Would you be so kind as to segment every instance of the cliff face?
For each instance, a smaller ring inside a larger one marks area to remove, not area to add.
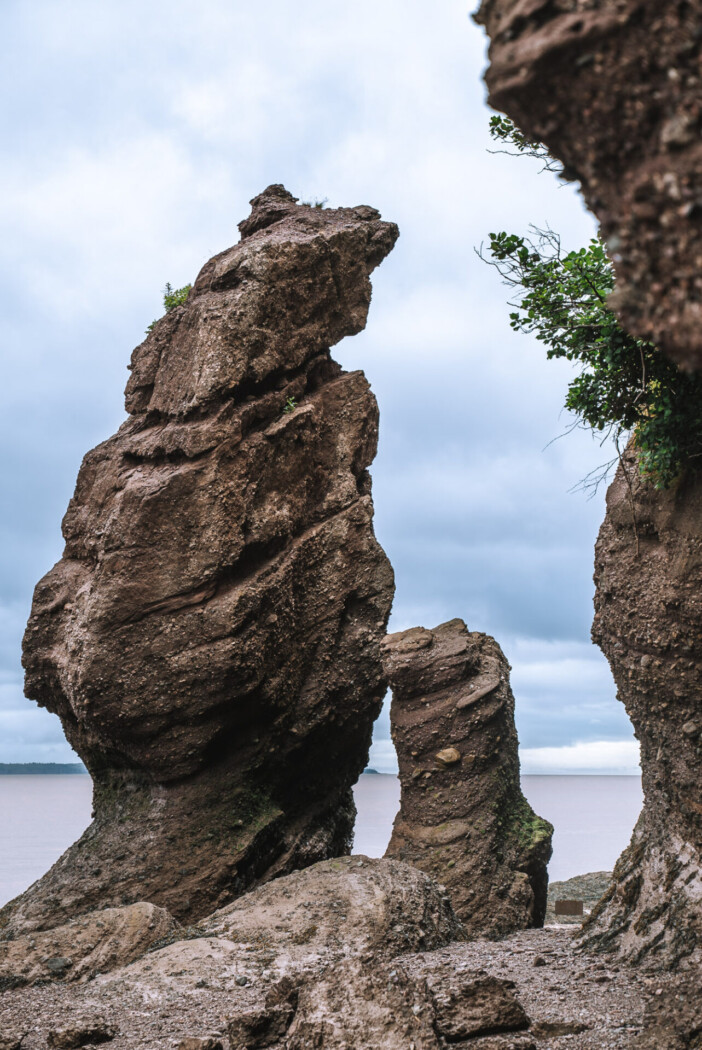
[[[617,274],[617,287],[610,301],[627,330],[657,344],[685,368],[702,367],[702,224],[702,164],[700,68],[702,3],[660,3],[656,0],[484,0],[477,17],[491,37],[488,83],[491,104],[507,113],[529,137],[540,140],[565,164],[565,176],[580,179],[585,200],[600,221]],[[608,494],[608,512],[597,543],[594,638],[609,659],[619,691],[641,744],[645,807],[631,843],[617,865],[613,886],[586,928],[586,945],[619,949],[627,958],[673,964],[686,957],[692,966],[699,953],[701,932],[702,718],[700,693],[702,545],[702,487],[699,474],[689,473],[672,491],[662,492],[640,482],[631,449]]]
[[[675,489],[663,493],[640,480],[632,451],[625,458],[628,481],[621,466],[607,496],[607,513],[597,541],[595,571],[596,592],[593,637],[607,655],[622,700],[640,741],[645,806],[630,845],[616,866],[613,888],[593,914],[584,935],[592,947],[615,947],[632,960],[643,958],[671,965],[702,947],[702,605],[702,475],[689,474]]]
[[[393,692],[391,726],[398,757],[401,785],[401,806],[386,855],[414,864],[446,885],[456,912],[469,934],[495,936],[543,923],[547,893],[547,864],[551,854],[552,826],[534,814],[521,792],[513,697],[509,683],[509,665],[494,638],[471,631],[458,618],[431,630],[416,628],[388,636],[383,648],[386,672]]]
[[[489,103],[507,113],[527,135],[545,143],[571,176],[580,180],[586,201],[599,220],[617,271],[617,290],[610,302],[628,331],[653,342],[686,368],[702,367],[702,96],[700,74],[702,3],[662,3],[658,0],[484,0],[477,17],[490,34]]]
[[[369,207],[321,210],[299,205],[283,187],[273,186],[253,201],[252,216],[241,224],[242,241],[205,264],[185,304],[167,313],[133,354],[125,401],[130,417],[113,437],[86,455],[63,525],[66,546],[63,558],[37,586],[23,646],[27,696],[59,715],[69,740],[95,779],[94,823],[45,877],[0,913],[0,924],[16,929],[55,925],[94,907],[148,899],[185,920],[203,916],[262,880],[347,851],[355,815],[350,788],[362,770],[385,688],[379,651],[393,595],[393,571],[373,535],[369,467],[377,448],[377,405],[362,372],[344,373],[330,357],[329,346],[364,328],[371,295],[369,274],[393,247],[399,231]]]

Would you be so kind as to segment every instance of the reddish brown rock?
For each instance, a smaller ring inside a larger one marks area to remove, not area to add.
[[[66,546],[63,558],[37,586],[24,642],[25,694],[59,715],[69,740],[95,779],[94,823],[44,878],[0,912],[0,924],[12,932],[58,924],[96,907],[148,899],[181,919],[195,920],[262,881],[348,850],[354,816],[351,788],[362,769],[385,687],[379,651],[393,594],[392,568],[374,536],[368,467],[376,451],[377,405],[362,372],[344,373],[330,357],[329,346],[364,328],[371,295],[369,274],[394,246],[398,230],[369,207],[322,210],[300,205],[279,185],[256,198],[240,242],[204,265],[185,304],[168,312],[133,354],[125,401],[130,415],[117,434],[86,455],[63,525]]]
[[[491,104],[507,113],[529,137],[543,142],[565,164],[565,176],[580,179],[585,200],[599,219],[617,274],[617,287],[610,301],[627,330],[658,345],[685,368],[702,367],[702,95],[700,78],[702,1],[662,3],[656,0],[484,0],[478,17],[491,36],[488,82]],[[690,470],[671,491],[661,492],[641,482],[631,449],[608,494],[607,515],[598,540],[596,558],[596,611],[593,636],[609,659],[618,688],[640,742],[645,805],[630,845],[615,868],[613,885],[585,927],[585,946],[619,951],[627,959],[665,967],[688,966],[698,989],[702,970],[702,702],[701,698],[702,610],[699,597],[702,580],[702,486],[699,473]],[[700,1033],[677,1031],[685,1010],[683,990],[679,997],[662,995],[661,1007],[648,1013],[644,1046],[693,1046]]]
[[[177,1050],[224,1050],[222,1042],[216,1038],[208,1037],[188,1037],[180,1042]]]
[[[391,715],[392,734],[398,756],[401,786],[401,804],[387,853],[422,869],[447,885],[455,911],[470,934],[494,936],[543,923],[547,896],[547,864],[551,854],[552,826],[534,814],[521,792],[513,698],[509,683],[509,666],[498,644],[487,635],[468,631],[463,620],[455,619],[432,630],[416,628],[388,636],[383,648],[386,672],[393,692]]]
[[[485,25],[491,38],[488,83],[490,104],[508,114],[528,136],[544,143],[564,163],[567,175],[580,180],[586,201],[598,218],[617,270],[617,290],[611,302],[627,330],[660,346],[685,367],[702,367],[702,93],[700,81],[702,1],[666,2],[659,0],[483,0],[477,20]]]
[[[115,1029],[101,1021],[96,1021],[86,1026],[63,1029],[54,1029],[48,1032],[46,1044],[54,1050],[77,1050],[85,1046],[93,1046],[112,1041],[117,1034]]]
[[[690,472],[672,489],[664,492],[640,480],[633,452],[629,450],[608,492],[606,517],[597,540],[595,570],[596,592],[593,637],[608,658],[617,686],[640,743],[645,805],[631,843],[615,868],[613,885],[585,927],[585,943],[593,947],[618,949],[626,958],[669,966],[702,950],[702,628],[702,475]]]

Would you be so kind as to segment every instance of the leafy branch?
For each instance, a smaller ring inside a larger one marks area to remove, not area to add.
[[[510,326],[513,330],[532,335],[546,346],[547,359],[566,358],[580,369],[569,384],[564,404],[581,424],[620,443],[633,434],[641,474],[660,487],[668,487],[687,466],[702,465],[702,375],[683,373],[657,347],[626,332],[606,303],[614,287],[614,270],[599,237],[580,249],[564,253],[558,233],[532,226],[530,238],[502,232],[489,234],[488,258],[480,248],[479,256],[496,268],[504,282],[517,293],[511,300]],[[512,145],[518,154],[544,158],[545,146],[531,142],[506,118],[496,117],[491,120],[491,134],[499,141]]]

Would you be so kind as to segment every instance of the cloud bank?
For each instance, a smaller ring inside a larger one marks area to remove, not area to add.
[[[505,287],[474,251],[493,229],[526,231],[529,223],[550,223],[570,245],[582,243],[594,229],[575,192],[522,160],[491,154],[483,87],[484,39],[459,0],[433,7],[417,0],[359,1],[351,7],[310,0],[294,5],[278,0],[247,6],[220,0],[173,2],[6,0],[0,11],[0,78],[14,101],[1,115],[4,191],[0,201],[0,293],[4,363],[0,424],[2,513],[0,587],[0,760],[71,760],[57,720],[22,698],[19,651],[34,584],[61,554],[60,524],[83,453],[114,431],[123,418],[122,393],[130,351],[160,309],[164,282],[185,285],[212,254],[232,244],[251,197],[272,182],[282,182],[303,199],[327,199],[331,205],[370,203],[401,226],[401,240],[374,280],[374,299],[366,332],[336,348],[344,367],[365,369],[381,405],[381,445],[373,471],[378,534],[397,571],[397,594],[392,630],[459,617],[498,638],[513,665],[519,730],[527,751],[633,739],[603,658],[590,644],[592,547],[603,512],[603,492],[590,502],[570,489],[608,455],[583,432],[551,443],[569,424],[561,409],[569,365],[545,361],[542,348],[508,329]],[[376,729],[377,749],[389,749],[386,716]]]

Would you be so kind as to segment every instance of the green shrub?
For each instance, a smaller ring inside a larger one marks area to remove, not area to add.
[[[657,347],[624,331],[606,301],[614,286],[614,270],[601,241],[596,238],[578,251],[563,252],[557,233],[532,227],[532,239],[502,232],[489,235],[489,260],[499,271],[504,281],[519,291],[509,320],[513,330],[528,333],[546,345],[547,358],[566,358],[580,368],[569,384],[565,404],[579,423],[614,439],[618,446],[633,433],[641,473],[660,487],[668,487],[687,466],[702,466],[702,375],[682,372]],[[491,120],[491,134],[500,142],[512,145],[516,151],[543,159],[546,147],[529,141],[504,117]]]
[[[163,303],[166,313],[178,306],[183,305],[186,301],[192,288],[192,284],[188,284],[179,289],[173,289],[171,284],[167,281],[163,293]],[[155,319],[147,328],[147,333],[153,329],[159,319]]]

